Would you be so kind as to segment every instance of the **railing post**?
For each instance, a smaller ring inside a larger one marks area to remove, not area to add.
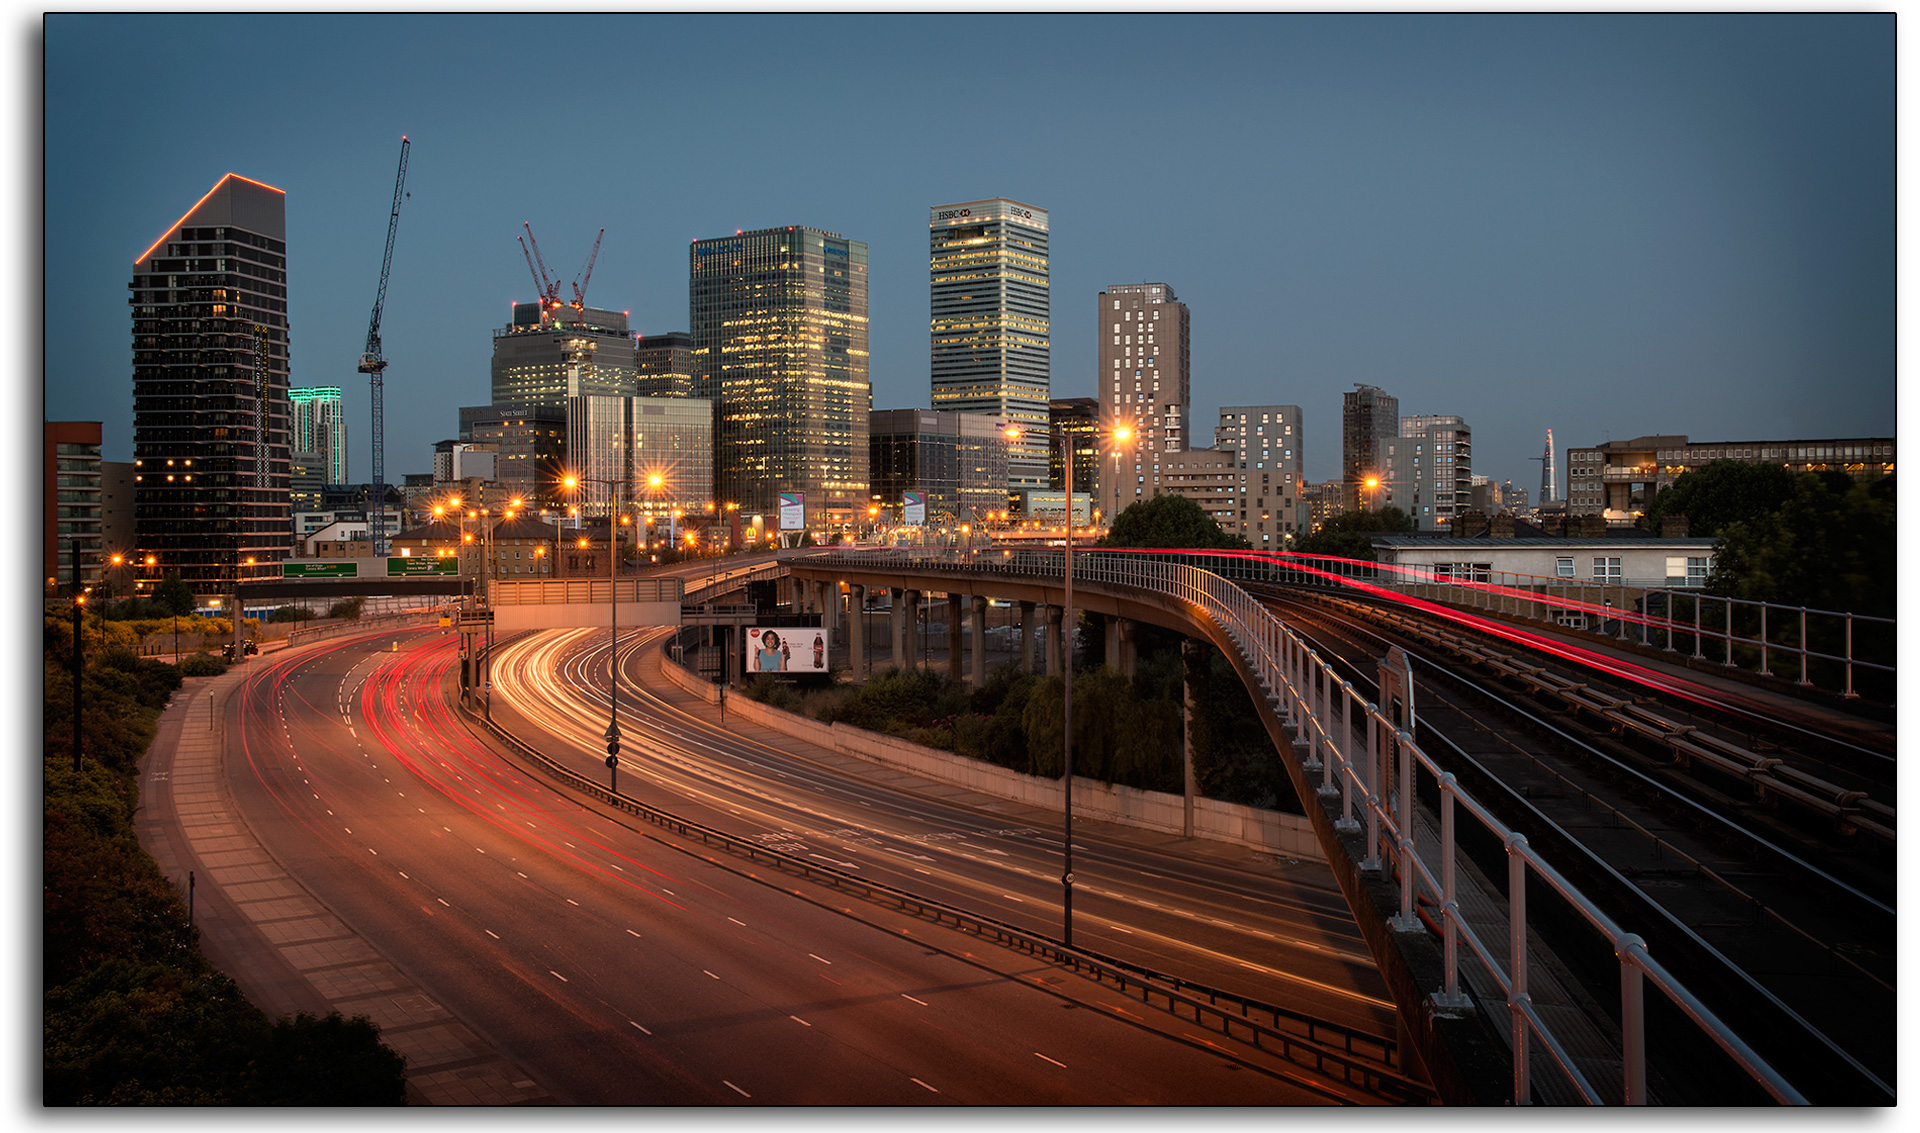
[[[1802,687],[1811,687],[1808,671],[1807,608],[1801,607],[1799,611],[1799,640],[1800,664],[1800,677],[1797,684]]]
[[[1673,608],[1677,595],[1670,587],[1666,592],[1666,634],[1665,649],[1669,652],[1677,652],[1673,643]]]
[[[1340,777],[1343,783],[1350,777],[1343,771],[1350,762],[1346,756],[1346,751],[1351,745],[1349,727],[1351,698],[1351,684],[1342,680],[1340,684],[1341,726],[1337,741],[1327,740],[1327,749],[1323,754],[1323,780],[1318,792],[1323,798],[1339,794],[1343,797],[1342,811],[1335,823],[1336,829],[1346,829],[1350,819],[1349,797],[1342,787],[1335,784],[1336,762],[1341,765],[1343,772]],[[1330,672],[1328,679],[1330,687],[1334,678]]]
[[[1759,675],[1772,676],[1768,662],[1768,615],[1769,603],[1761,602],[1760,607],[1760,631],[1759,635],[1760,653],[1760,665],[1758,671]]]
[[[1525,836],[1513,831],[1505,839],[1509,860],[1509,993],[1508,1002],[1512,1029],[1514,1101],[1517,1105],[1531,1105],[1530,1068],[1530,1028],[1523,1008],[1530,999],[1527,991],[1526,864],[1524,853],[1527,843]]]
[[[1694,651],[1693,656],[1697,659],[1704,659],[1702,629],[1702,622],[1703,594],[1697,593],[1693,596],[1694,616]]]
[[[1647,1105],[1646,1051],[1643,974],[1633,950],[1644,950],[1644,940],[1636,934],[1626,934],[1616,943],[1616,955],[1621,962],[1622,1047],[1624,1090],[1624,1103],[1628,1105]]]
[[[1302,726],[1307,735],[1307,756],[1302,769],[1311,772],[1322,768],[1320,731],[1324,728],[1325,713],[1324,698],[1320,694],[1324,669],[1318,662],[1318,656],[1309,651],[1304,690],[1306,698]]]
[[[1724,654],[1722,663],[1724,667],[1733,667],[1732,654],[1733,637],[1732,620],[1733,598],[1726,598],[1723,605],[1723,644]]]
[[[1853,630],[1854,618],[1849,612],[1845,617],[1845,687],[1842,697],[1850,699],[1859,697],[1854,688],[1854,679]]]
[[[1377,706],[1369,702],[1366,706],[1368,736],[1367,793],[1366,805],[1368,818],[1367,825],[1366,853],[1360,866],[1364,871],[1377,871],[1380,867],[1379,847],[1380,841],[1380,824],[1383,802],[1380,791],[1381,779],[1379,735],[1382,721]]]
[[[1458,932],[1459,905],[1456,889],[1455,804],[1456,780],[1452,773],[1443,773],[1439,779],[1441,802],[1441,908],[1444,960],[1445,982],[1441,992],[1433,997],[1435,1006],[1451,1009],[1471,1007],[1471,1000],[1459,989]]]
[[[1391,929],[1400,932],[1420,932],[1422,927],[1414,912],[1415,891],[1418,879],[1418,864],[1415,857],[1414,795],[1413,786],[1415,760],[1411,753],[1413,742],[1410,732],[1397,728],[1393,734],[1393,753],[1399,765],[1399,795],[1396,808],[1396,824],[1398,829],[1397,854],[1400,876],[1400,910],[1389,922]]]

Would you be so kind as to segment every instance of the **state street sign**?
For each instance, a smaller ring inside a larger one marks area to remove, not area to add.
[[[453,575],[457,573],[458,560],[451,556],[428,557],[387,557],[387,577],[407,577],[437,575]]]
[[[358,564],[354,563],[323,562],[317,563],[302,563],[282,562],[282,578],[337,578],[358,576]]]

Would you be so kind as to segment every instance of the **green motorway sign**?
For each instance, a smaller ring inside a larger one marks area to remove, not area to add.
[[[296,578],[330,578],[357,577],[358,566],[354,563],[302,563],[282,562],[283,578],[291,579]]]
[[[437,557],[388,557],[387,562],[387,576],[392,577],[402,577],[452,575],[457,574],[458,560],[452,556]]]

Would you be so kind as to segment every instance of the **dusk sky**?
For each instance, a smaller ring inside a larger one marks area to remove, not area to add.
[[[588,304],[627,311],[641,334],[688,329],[688,241],[762,227],[809,224],[869,245],[873,407],[929,405],[928,207],[1004,195],[1051,211],[1052,395],[1093,396],[1095,294],[1110,283],[1166,282],[1191,309],[1193,433],[1204,445],[1221,404],[1293,403],[1304,407],[1307,478],[1338,477],[1341,395],[1363,381],[1398,396],[1402,414],[1459,413],[1473,429],[1473,471],[1537,491],[1545,430],[1565,449],[1657,432],[1710,440],[1893,436],[1897,337],[1895,16],[980,16],[48,16],[45,21],[45,416],[105,422],[105,459],[132,459],[129,281],[134,259],[230,170],[286,190],[292,384],[344,387],[353,480],[370,477],[368,380],[355,370],[376,288],[401,134],[413,143],[385,316],[387,480],[430,469],[433,442],[458,436],[457,407],[488,403],[491,335],[535,289],[515,238],[530,220],[550,269],[572,281],[604,226]]]

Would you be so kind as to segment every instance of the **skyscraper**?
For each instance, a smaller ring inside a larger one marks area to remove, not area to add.
[[[1114,448],[1099,466],[1108,474],[1101,487],[1099,506],[1108,517],[1117,516],[1128,504],[1162,494],[1165,458],[1189,448],[1190,382],[1190,312],[1165,283],[1111,286],[1099,293],[1096,314],[1097,350],[1096,377],[1103,426],[1128,425],[1133,431],[1132,443]]]
[[[1367,478],[1383,478],[1384,441],[1399,434],[1398,398],[1372,385],[1356,384],[1356,390],[1343,394],[1342,465],[1343,506],[1348,510],[1371,509],[1376,505],[1368,499]]]
[[[692,379],[692,340],[688,332],[666,332],[642,337],[637,340],[637,395],[652,397],[691,397]]]
[[[288,389],[288,397],[292,403],[291,446],[294,452],[321,454],[324,482],[331,484],[347,483],[347,439],[341,388],[330,387],[296,387]]]
[[[1302,408],[1293,405],[1222,406],[1214,436],[1216,447],[1235,451],[1238,477],[1236,525],[1223,523],[1224,530],[1244,536],[1256,550],[1286,550],[1288,537],[1301,538],[1309,533],[1309,517],[1302,503],[1304,456],[1304,429]]]
[[[491,376],[492,405],[530,406],[564,410],[567,399],[578,396],[633,396],[637,390],[637,350],[626,313],[560,303],[549,307],[537,302],[514,304],[511,322],[494,331]]]
[[[713,401],[717,430],[714,476],[715,498],[722,504],[737,503],[743,515],[775,516],[781,493],[803,492],[807,527],[847,526],[868,507],[869,483],[868,253],[866,244],[807,226],[755,230],[692,243],[689,253],[693,396]]]
[[[1012,419],[1022,431],[1009,456],[1009,492],[1047,489],[1050,380],[1049,220],[1047,211],[1004,198],[936,206],[930,210],[931,317],[931,408]]]
[[[289,460],[288,339],[284,192],[230,172],[136,259],[130,285],[132,305],[136,537],[141,555],[153,554],[159,572],[177,571],[196,596],[227,595],[248,557],[265,564],[286,558],[289,545]]]
[[[1396,506],[1416,521],[1419,531],[1447,530],[1455,517],[1469,508],[1471,496],[1471,428],[1456,415],[1418,415],[1401,418],[1399,436],[1380,440],[1378,474],[1382,485],[1373,492],[1373,507]]]

